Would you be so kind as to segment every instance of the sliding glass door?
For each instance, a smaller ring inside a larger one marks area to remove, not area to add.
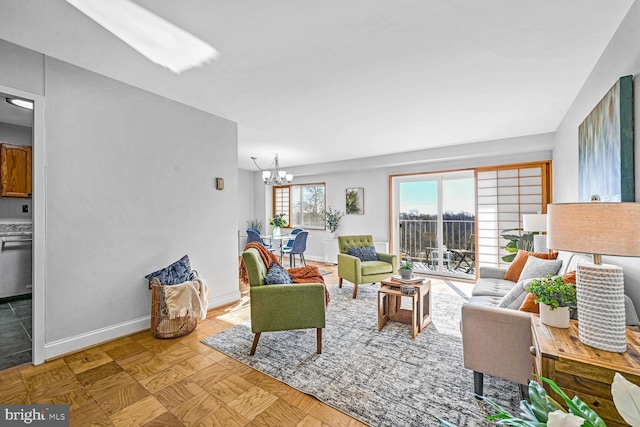
[[[401,176],[392,178],[394,228],[393,232],[394,252],[400,255],[401,260],[414,262],[414,272],[441,275],[450,277],[469,278],[475,277],[475,180],[473,171]]]

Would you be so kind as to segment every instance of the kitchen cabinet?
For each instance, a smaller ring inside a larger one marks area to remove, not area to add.
[[[32,194],[32,147],[26,146],[13,145],[2,143],[0,145],[0,197],[30,198]]]

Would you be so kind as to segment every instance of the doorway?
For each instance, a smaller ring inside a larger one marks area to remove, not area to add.
[[[473,170],[430,174],[421,174],[392,177],[393,244],[395,253],[399,255],[401,262],[409,261],[413,263],[415,273],[434,275],[460,279],[475,279],[476,261],[475,243],[476,239],[475,202],[475,178]]]

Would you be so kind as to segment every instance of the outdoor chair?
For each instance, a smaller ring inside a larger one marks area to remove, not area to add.
[[[264,285],[264,279],[268,272],[268,268],[263,261],[258,251],[252,247],[242,253],[250,284],[250,300],[251,326],[254,337],[250,355],[254,355],[262,332],[316,328],[316,339],[317,353],[321,355],[322,345],[322,330],[325,326],[325,288],[323,283],[283,284]]]
[[[341,289],[344,278],[354,284],[353,298],[356,298],[359,284],[370,283],[374,283],[390,277],[398,271],[398,263],[397,256],[393,254],[377,253],[377,260],[362,261],[359,257],[348,254],[350,248],[367,247],[375,247],[372,235],[356,235],[352,236],[338,236],[339,251],[338,258],[338,266],[339,286]]]

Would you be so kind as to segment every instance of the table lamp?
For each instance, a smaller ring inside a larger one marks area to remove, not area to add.
[[[585,344],[603,350],[620,353],[626,351],[626,332],[623,269],[614,265],[602,264],[601,255],[624,256],[640,256],[640,234],[637,229],[640,224],[640,203],[610,203],[593,202],[589,203],[548,204],[547,215],[548,245],[551,249],[593,254],[593,264],[581,263],[577,265],[577,300],[579,340]]]
[[[533,250],[537,252],[548,252],[547,241],[547,236],[541,233],[543,233],[547,231],[547,215],[538,213],[539,214],[527,214],[523,215],[523,231],[535,232],[539,232],[539,234],[533,236],[533,241],[534,245]]]

